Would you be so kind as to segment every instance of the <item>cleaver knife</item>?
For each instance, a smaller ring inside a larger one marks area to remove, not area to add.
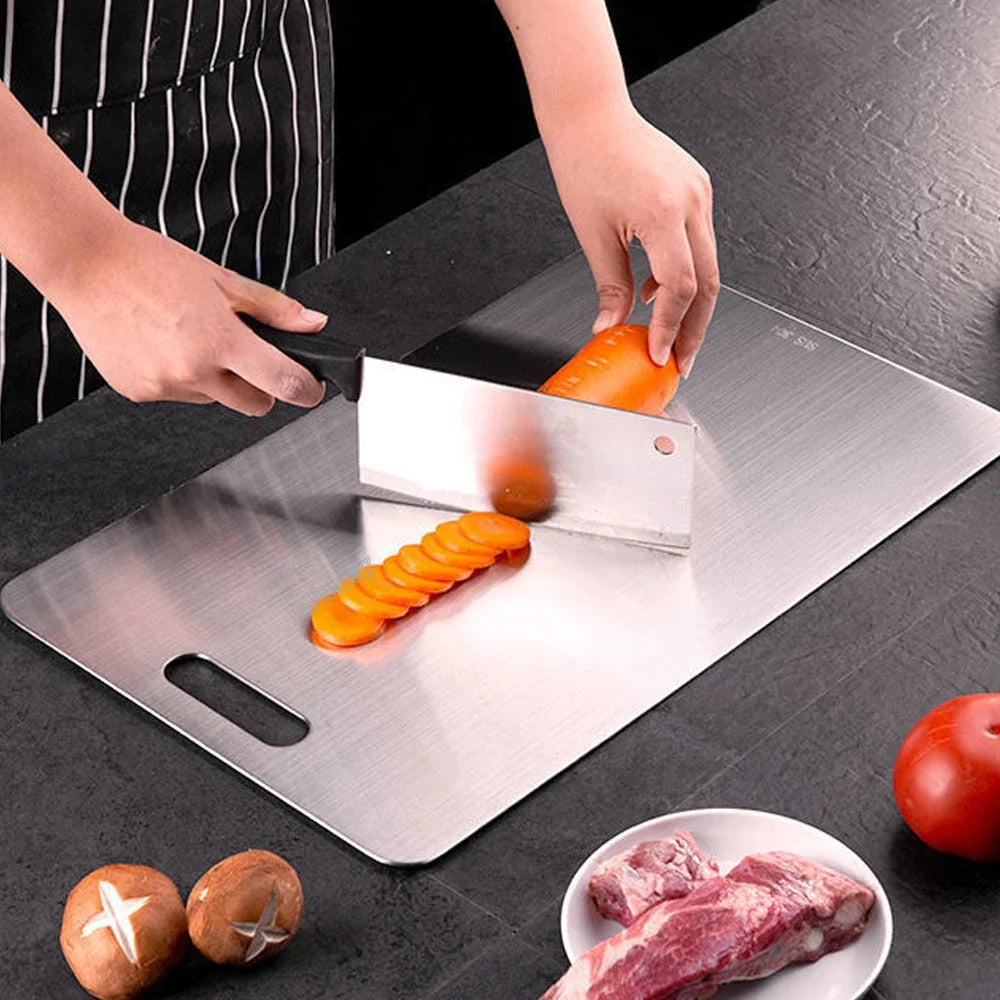
[[[684,553],[691,545],[696,429],[691,422],[630,412],[365,355],[365,349],[319,334],[287,334],[251,320],[250,324],[257,333],[357,404],[358,477],[361,484],[391,493],[394,499],[456,510],[496,510],[553,527]]]

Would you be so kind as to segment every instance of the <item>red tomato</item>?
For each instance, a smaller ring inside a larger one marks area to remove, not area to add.
[[[895,763],[893,786],[897,806],[907,824],[930,848],[979,861],[1000,861],[1000,693],[965,695],[949,700],[929,712],[914,726],[902,744]]]

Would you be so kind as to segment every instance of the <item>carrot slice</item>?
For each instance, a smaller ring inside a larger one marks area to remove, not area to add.
[[[658,416],[676,392],[679,382],[679,372],[672,352],[665,366],[657,366],[648,355],[648,327],[634,324],[608,327],[596,335],[540,387],[540,392]]]
[[[530,538],[530,530],[527,525],[509,516],[492,512],[471,512],[462,515],[458,520],[459,529],[473,541],[480,544],[498,546],[509,551],[520,549],[527,545]]]
[[[389,580],[382,566],[369,565],[362,567],[356,578],[359,587],[367,595],[378,600],[407,607],[420,607],[428,603],[429,595],[415,589],[398,585]]]
[[[338,594],[342,602],[350,609],[367,616],[384,619],[401,617],[407,613],[408,607],[379,600],[368,595],[359,587],[356,579],[351,578],[341,581],[338,590]]]
[[[445,548],[456,553],[497,557],[504,550],[500,547],[485,545],[475,542],[463,534],[456,519],[439,524],[434,533]]]
[[[310,627],[310,637],[313,643],[318,647],[325,650],[340,650],[342,646],[326,640],[318,633],[315,627]]]
[[[455,581],[449,581],[433,580],[418,576],[404,569],[395,555],[383,561],[382,567],[388,579],[392,582],[400,586],[420,591],[428,595],[443,593],[451,589]]]
[[[432,558],[418,545],[407,545],[402,547],[397,555],[398,562],[406,571],[425,578],[435,580],[446,580],[454,582],[467,579],[472,573],[471,569],[464,569],[459,567],[447,565]]]
[[[330,594],[317,601],[312,610],[311,619],[314,641],[318,638],[322,646],[345,647],[361,645],[370,641],[379,636],[385,629],[385,621],[359,613],[346,606],[337,594]]]
[[[495,561],[496,557],[492,555],[479,555],[467,553],[458,553],[446,548],[437,537],[435,533],[428,533],[423,536],[420,546],[426,554],[436,561],[449,566],[472,570],[486,567],[492,565]]]

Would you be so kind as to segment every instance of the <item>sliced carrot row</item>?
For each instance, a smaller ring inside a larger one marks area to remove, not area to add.
[[[431,595],[445,592],[455,584],[470,577],[475,570],[491,565],[501,553],[523,549],[531,539],[528,526],[513,518],[492,512],[470,512],[438,526],[436,530],[425,535],[419,545],[406,545],[379,566],[364,566],[355,577],[342,580],[336,593],[325,596],[314,605],[311,618],[313,642],[324,648],[350,647],[364,644],[378,637],[385,629],[387,620],[403,617],[409,610],[427,605]]]

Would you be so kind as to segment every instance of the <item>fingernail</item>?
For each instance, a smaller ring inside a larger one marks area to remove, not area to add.
[[[687,379],[693,367],[695,356],[685,358],[679,365],[679,372],[684,379]]]
[[[317,326],[325,325],[328,319],[327,315],[321,312],[311,309],[303,307],[300,314],[303,321],[310,325]]]
[[[671,348],[669,344],[665,346],[656,346],[651,349],[651,356],[654,363],[661,367],[666,364],[669,358]]]
[[[614,314],[609,310],[601,310],[594,323],[592,332],[596,334],[606,329],[614,324]]]

